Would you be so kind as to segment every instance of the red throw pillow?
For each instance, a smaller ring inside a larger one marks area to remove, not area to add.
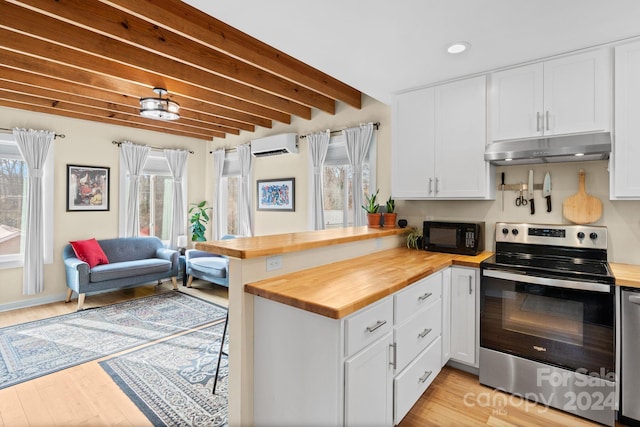
[[[109,262],[108,258],[95,238],[77,241],[71,241],[70,243],[77,257],[81,260],[89,264],[90,269],[99,264],[108,264]]]

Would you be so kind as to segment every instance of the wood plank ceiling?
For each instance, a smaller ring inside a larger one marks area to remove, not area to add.
[[[0,0],[0,105],[10,107],[209,140],[244,131],[253,132],[257,126],[271,128],[273,121],[290,124],[292,115],[310,120],[312,108],[334,114],[337,100],[355,108],[361,108],[361,92],[261,42],[178,0]],[[162,121],[143,118],[139,114],[139,97],[154,97],[153,87],[167,88],[170,98],[180,104],[180,120]]]

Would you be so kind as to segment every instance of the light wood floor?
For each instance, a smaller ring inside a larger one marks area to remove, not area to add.
[[[4,389],[0,390],[0,426],[14,427],[29,426],[152,426],[148,420],[101,368],[96,360]],[[476,376],[446,366],[434,382],[401,423],[399,427],[454,426],[489,426],[500,427],[523,426],[595,426],[599,425],[559,411],[522,401],[480,385]],[[73,312],[77,307],[73,300],[70,304],[58,303],[0,313],[0,327]],[[104,305],[161,292],[170,292],[171,286],[169,282],[159,287],[151,286],[112,292],[86,298],[85,308]],[[178,287],[182,291],[211,301],[226,306],[229,299],[225,288],[194,281],[194,288]]]

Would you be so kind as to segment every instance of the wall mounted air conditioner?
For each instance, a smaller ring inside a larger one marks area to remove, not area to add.
[[[294,153],[298,153],[297,137],[297,133],[286,133],[257,139],[251,141],[251,154],[255,157],[260,157]]]

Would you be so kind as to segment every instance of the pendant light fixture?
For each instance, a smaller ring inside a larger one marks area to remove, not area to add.
[[[167,94],[167,89],[156,87],[152,90],[159,95],[156,97],[148,97],[140,99],[140,115],[147,118],[158,120],[176,120],[180,118],[179,111],[179,104],[167,98],[162,98],[162,96]]]

